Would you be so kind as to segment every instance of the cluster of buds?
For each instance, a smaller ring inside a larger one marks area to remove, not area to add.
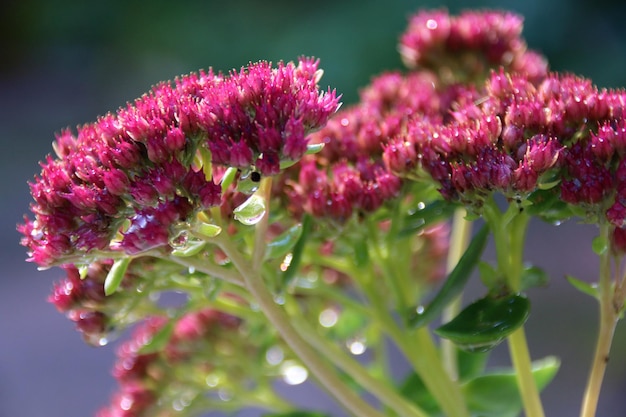
[[[451,16],[444,10],[419,12],[410,19],[408,28],[401,37],[399,49],[404,63],[410,68],[423,68],[436,71],[444,82],[458,80],[474,82],[482,79],[489,69],[502,67],[511,72],[518,72],[526,74],[533,80],[541,79],[546,74],[547,64],[544,58],[537,53],[527,50],[527,45],[521,37],[523,22],[521,16],[508,12],[488,11],[482,12],[466,11],[457,16]]]
[[[281,162],[298,161],[307,151],[307,133],[322,126],[340,105],[334,92],[320,92],[317,85],[321,74],[316,60],[304,58],[297,65],[280,63],[276,69],[264,61],[228,75],[201,72],[176,79],[174,83],[163,83],[125,108],[101,118],[97,122],[79,127],[75,135],[68,129],[59,134],[54,147],[58,158],[48,157],[39,176],[31,184],[31,191],[35,201],[31,209],[35,216],[34,220],[27,218],[18,228],[23,235],[22,244],[30,250],[30,260],[44,267],[72,262],[91,252],[104,253],[114,251],[135,254],[157,248],[167,248],[173,235],[194,220],[194,213],[222,204],[221,190],[213,175],[214,167],[230,167],[272,175],[279,172]]]
[[[118,347],[113,374],[119,385],[119,389],[113,396],[111,403],[96,415],[100,417],[175,416],[184,409],[193,408],[195,403],[204,401],[209,390],[232,390],[245,388],[252,389],[244,368],[247,361],[242,359],[247,355],[253,357],[256,347],[242,343],[246,329],[241,319],[211,308],[205,308],[198,311],[190,312],[172,322],[165,317],[155,316],[147,319],[135,329],[130,339]],[[170,337],[163,346],[152,346],[164,331]],[[221,396],[232,395],[224,391]]]

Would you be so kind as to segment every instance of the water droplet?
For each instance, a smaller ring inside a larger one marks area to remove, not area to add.
[[[288,269],[292,260],[293,256],[293,254],[292,253],[288,253],[283,260],[280,266],[281,271],[284,272]]]
[[[437,29],[438,25],[437,21],[433,19],[428,19],[426,23],[426,27],[431,30]]]
[[[338,321],[339,316],[337,312],[333,308],[329,308],[322,311],[319,315],[319,321],[320,325],[326,328],[333,327]]]
[[[416,310],[417,314],[423,314],[425,310],[425,307],[421,305],[420,305],[416,307]]]
[[[284,353],[282,349],[278,346],[274,346],[267,350],[265,357],[266,355],[266,360],[270,365],[274,366],[280,364],[284,359]]]
[[[225,402],[231,401],[233,398],[233,393],[229,390],[224,389],[220,389],[218,392],[218,396],[220,399],[221,400]]]
[[[220,380],[219,376],[215,374],[209,374],[205,379],[205,381],[206,385],[212,388],[216,387],[219,384]]]
[[[426,206],[427,205],[423,202],[419,202],[417,205],[417,209],[419,210],[423,210]]]
[[[356,339],[352,339],[348,340],[346,344],[349,350],[352,354],[357,356],[363,354],[367,349],[367,345],[365,344],[365,340],[361,338],[354,338]]]
[[[285,382],[289,385],[298,385],[303,383],[307,380],[308,376],[308,371],[304,367],[293,361],[285,362],[281,368],[281,373]]]

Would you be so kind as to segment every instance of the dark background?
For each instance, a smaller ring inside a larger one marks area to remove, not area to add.
[[[626,86],[626,8],[618,1],[506,1],[437,2],[352,0],[284,1],[142,1],[115,0],[95,2],[60,0],[5,1],[0,8],[0,349],[0,417],[88,417],[106,403],[116,384],[108,373],[114,358],[112,345],[98,349],[86,346],[67,320],[45,301],[54,281],[62,275],[60,270],[37,272],[35,265],[27,264],[15,227],[28,208],[30,199],[26,183],[39,169],[37,162],[50,152],[55,131],[87,122],[136,98],[159,81],[210,66],[223,72],[257,60],[295,60],[300,55],[318,56],[325,71],[322,86],[330,85],[343,94],[345,105],[356,101],[356,91],[382,70],[402,68],[395,46],[409,14],[422,7],[448,7],[452,12],[471,7],[495,7],[513,10],[525,16],[525,36],[530,46],[548,56],[553,70],[569,71],[592,78],[600,87]],[[593,281],[598,264],[589,247],[595,228],[570,222],[557,227],[533,221],[529,232],[527,258],[547,270],[553,279],[547,289],[532,290],[533,312],[527,330],[534,359],[554,353],[563,360],[562,369],[544,395],[548,416],[576,416],[595,337],[596,304],[593,300],[576,292],[564,282],[566,272]],[[612,417],[626,416],[626,335],[620,323],[598,415]],[[317,389],[307,384],[285,391],[301,403],[340,415]],[[498,348],[492,363],[508,364],[506,348]],[[475,283],[473,291],[480,293],[480,285]],[[253,411],[237,415],[257,416]]]

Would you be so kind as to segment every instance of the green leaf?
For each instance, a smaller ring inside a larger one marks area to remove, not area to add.
[[[514,370],[503,370],[474,378],[463,385],[462,389],[472,416],[491,417],[516,417],[521,413],[522,403]],[[549,357],[539,361],[533,362],[532,371],[533,377],[539,390],[543,389],[555,376],[559,368],[560,363],[558,359],[553,357]]]
[[[542,269],[538,267],[534,266],[526,266],[523,270],[521,276],[521,291],[531,288],[545,286],[549,281],[549,277],[546,272]]]
[[[236,208],[233,211],[234,218],[245,225],[255,225],[262,219],[266,212],[265,199],[259,195],[253,194],[246,201]]]
[[[237,169],[233,167],[229,167],[225,172],[221,180],[221,188],[223,194],[233,182],[235,178],[237,173]]]
[[[485,352],[495,347],[509,335],[525,323],[529,315],[530,309],[530,303],[527,298],[521,295],[512,295],[507,297],[497,298],[487,296],[471,304],[464,309],[451,321],[434,330],[436,334],[450,340],[460,348],[472,352]]]
[[[302,225],[300,235],[292,250],[292,257],[289,265],[282,275],[282,279],[283,285],[288,285],[293,279],[300,266],[303,252],[312,227],[312,217],[308,214],[304,214],[302,221]]]
[[[405,220],[405,225],[403,229],[398,232],[398,237],[405,237],[412,236],[416,233],[438,221],[448,219],[453,213],[456,208],[453,204],[443,200],[437,200],[416,211],[410,215]]]
[[[195,230],[202,238],[209,239],[213,238],[217,236],[221,233],[222,229],[220,226],[213,224],[202,222],[198,222],[195,226]]]
[[[601,236],[596,236],[592,241],[592,248],[593,252],[599,256],[603,255],[608,250],[609,244],[608,240],[605,238]]]
[[[497,288],[502,281],[502,278],[498,274],[494,267],[490,264],[481,260],[478,265],[479,276],[484,285],[488,288]]]
[[[310,155],[318,153],[324,148],[325,144],[323,143],[317,143],[313,144],[307,144],[307,149],[305,153],[306,155]]]
[[[108,296],[114,293],[118,288],[122,281],[124,277],[131,260],[128,256],[123,258],[119,259],[114,262],[105,279],[104,286],[105,295]]]
[[[596,285],[578,279],[570,275],[566,275],[567,280],[573,287],[582,292],[595,298],[598,298],[598,289]]]
[[[175,320],[169,320],[165,325],[154,334],[148,342],[140,348],[139,353],[142,354],[149,354],[158,352],[163,350],[166,346],[170,339],[174,329],[175,325]]]
[[[438,314],[453,300],[460,294],[479,260],[486,244],[489,233],[488,227],[485,224],[478,233],[473,238],[466,250],[440,290],[428,306],[418,313],[416,309],[412,309],[408,321],[409,325],[413,327],[419,327],[423,326],[432,320]]]
[[[561,222],[575,215],[572,211],[571,206],[564,202],[560,198],[560,194],[553,189],[546,190],[540,189],[533,192],[529,197],[529,199],[532,203],[532,205],[525,208],[526,211],[529,215],[538,217],[550,223]]]
[[[265,259],[274,259],[283,257],[289,253],[297,242],[302,233],[302,224],[297,224],[284,232],[267,244],[265,256]]]
[[[187,243],[184,247],[175,249],[170,253],[174,256],[181,257],[190,257],[195,255],[199,253],[203,249],[207,242],[201,241],[192,241]]]

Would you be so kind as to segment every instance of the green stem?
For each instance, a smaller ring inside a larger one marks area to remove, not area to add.
[[[526,416],[533,417],[542,417],[545,415],[539,393],[532,372],[532,364],[529,352],[526,338],[524,328],[522,326],[508,337],[509,350],[513,365],[516,371],[516,376]]]
[[[505,284],[509,292],[517,293],[522,290],[523,251],[527,227],[530,217],[516,206],[511,204],[506,212],[502,213],[492,198],[485,206],[484,216],[494,235],[499,271],[504,275]],[[524,328],[521,327],[509,336],[507,340],[513,366],[516,372],[516,378],[526,416],[541,417],[545,415],[537,386],[532,373],[532,364]]]
[[[373,308],[374,313],[384,329],[403,353],[415,371],[422,379],[426,387],[436,400],[446,416],[451,417],[469,417],[460,388],[449,376],[444,368],[437,348],[431,336],[427,327],[401,330],[387,310],[379,294],[371,284],[373,277],[369,277],[367,271],[361,270],[356,276],[367,277],[360,282],[363,291],[368,298]]]
[[[218,244],[227,255],[241,274],[248,289],[254,297],[260,308],[288,345],[327,391],[331,395],[347,410],[355,416],[360,417],[384,417],[380,413],[349,389],[317,351],[307,344],[294,328],[284,310],[278,307],[259,274],[253,269],[251,264],[243,258],[237,249],[232,246],[230,241],[221,238]]]
[[[600,273],[598,289],[599,293],[600,313],[599,324],[600,326],[591,368],[586,387],[580,414],[581,417],[591,417],[595,416],[599,398],[602,383],[609,358],[610,350],[615,329],[623,301],[615,303],[614,294],[611,279],[610,254],[610,250],[606,250],[600,256]],[[608,240],[609,236],[609,226],[604,223],[601,227],[601,238]]]
[[[471,235],[471,222],[465,220],[466,212],[465,208],[458,208],[454,213],[450,238],[450,246],[447,258],[446,272],[450,273],[455,267],[468,246]],[[453,380],[458,380],[458,359],[456,346],[449,339],[441,339],[441,354],[444,367]],[[447,323],[457,316],[461,309],[462,301],[462,295],[460,295],[445,308],[442,315],[442,322]]]
[[[381,403],[388,407],[401,417],[428,417],[425,412],[409,402],[386,384],[372,377],[361,364],[348,355],[341,349],[332,343],[328,343],[327,339],[316,333],[309,323],[302,319],[298,311],[290,316],[295,327],[303,338],[314,348],[318,350],[320,354],[332,361],[333,364],[342,370],[364,388],[381,401]]]
[[[257,190],[257,194],[263,197],[266,205],[266,213],[256,225],[254,249],[252,256],[252,265],[254,270],[258,270],[260,267],[264,257],[267,244],[266,240],[267,236],[267,232],[269,225],[269,215],[266,214],[269,212],[270,197],[272,182],[272,176],[262,178],[258,192]]]

